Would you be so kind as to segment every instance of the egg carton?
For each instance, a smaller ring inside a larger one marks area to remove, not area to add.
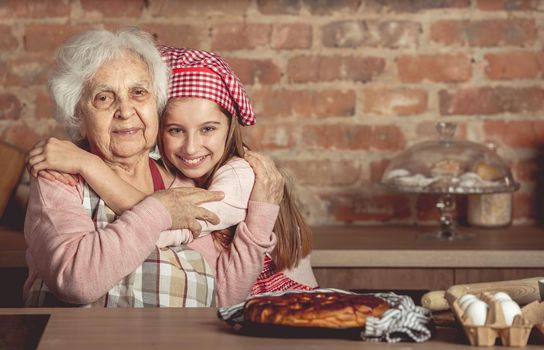
[[[544,303],[534,302],[521,308],[521,315],[515,315],[511,326],[507,325],[503,312],[500,301],[496,300],[491,293],[484,293],[480,294],[474,294],[480,299],[488,304],[486,323],[482,326],[475,326],[470,319],[461,308],[457,299],[453,301],[451,307],[454,314],[461,324],[466,335],[471,345],[476,346],[494,346],[499,336],[502,345],[506,346],[519,347],[526,345],[533,325],[538,322],[537,319],[544,320]]]

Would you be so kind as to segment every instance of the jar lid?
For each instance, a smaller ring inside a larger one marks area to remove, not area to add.
[[[468,194],[513,192],[519,188],[519,184],[515,182],[510,169],[503,160],[496,152],[496,148],[492,143],[485,145],[468,141],[458,141],[453,139],[457,124],[442,122],[436,124],[438,135],[438,140],[418,143],[404,151],[392,160],[383,175],[382,182],[385,186],[395,191],[419,193],[453,193]]]

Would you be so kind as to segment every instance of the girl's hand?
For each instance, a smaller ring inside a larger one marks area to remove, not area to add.
[[[265,202],[279,205],[283,197],[285,181],[282,175],[277,168],[273,160],[269,156],[260,154],[253,151],[246,150],[244,158],[246,159],[253,169],[255,173],[255,183],[250,198],[253,201]]]
[[[77,177],[72,174],[81,174],[84,165],[90,163],[90,159],[93,155],[81,149],[71,142],[57,139],[52,137],[48,139],[38,142],[28,154],[26,160],[28,172],[34,177],[41,176],[50,180],[56,180],[69,185],[75,185],[77,182]]]

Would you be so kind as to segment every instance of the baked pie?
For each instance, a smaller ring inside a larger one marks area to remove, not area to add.
[[[244,320],[258,324],[268,324],[288,326],[303,327],[344,328],[363,327],[368,316],[380,317],[391,306],[383,299],[370,295],[350,294],[334,292],[302,292],[300,293],[287,293],[282,295],[257,297],[248,300],[244,306]]]

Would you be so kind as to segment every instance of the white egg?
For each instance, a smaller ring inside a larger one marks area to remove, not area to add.
[[[514,318],[517,315],[521,314],[521,310],[519,306],[515,301],[511,300],[503,300],[505,301],[500,301],[506,323],[509,326],[511,326]]]
[[[494,298],[499,301],[508,300],[512,300],[512,299],[507,293],[503,292],[498,292],[494,294]]]
[[[460,307],[463,311],[467,309],[466,308],[472,301],[479,300],[475,295],[471,294],[465,294],[458,299],[458,303]]]
[[[467,306],[465,313],[470,320],[473,325],[477,326],[481,326],[485,324],[487,317],[488,305],[484,302],[480,300],[475,300]]]

